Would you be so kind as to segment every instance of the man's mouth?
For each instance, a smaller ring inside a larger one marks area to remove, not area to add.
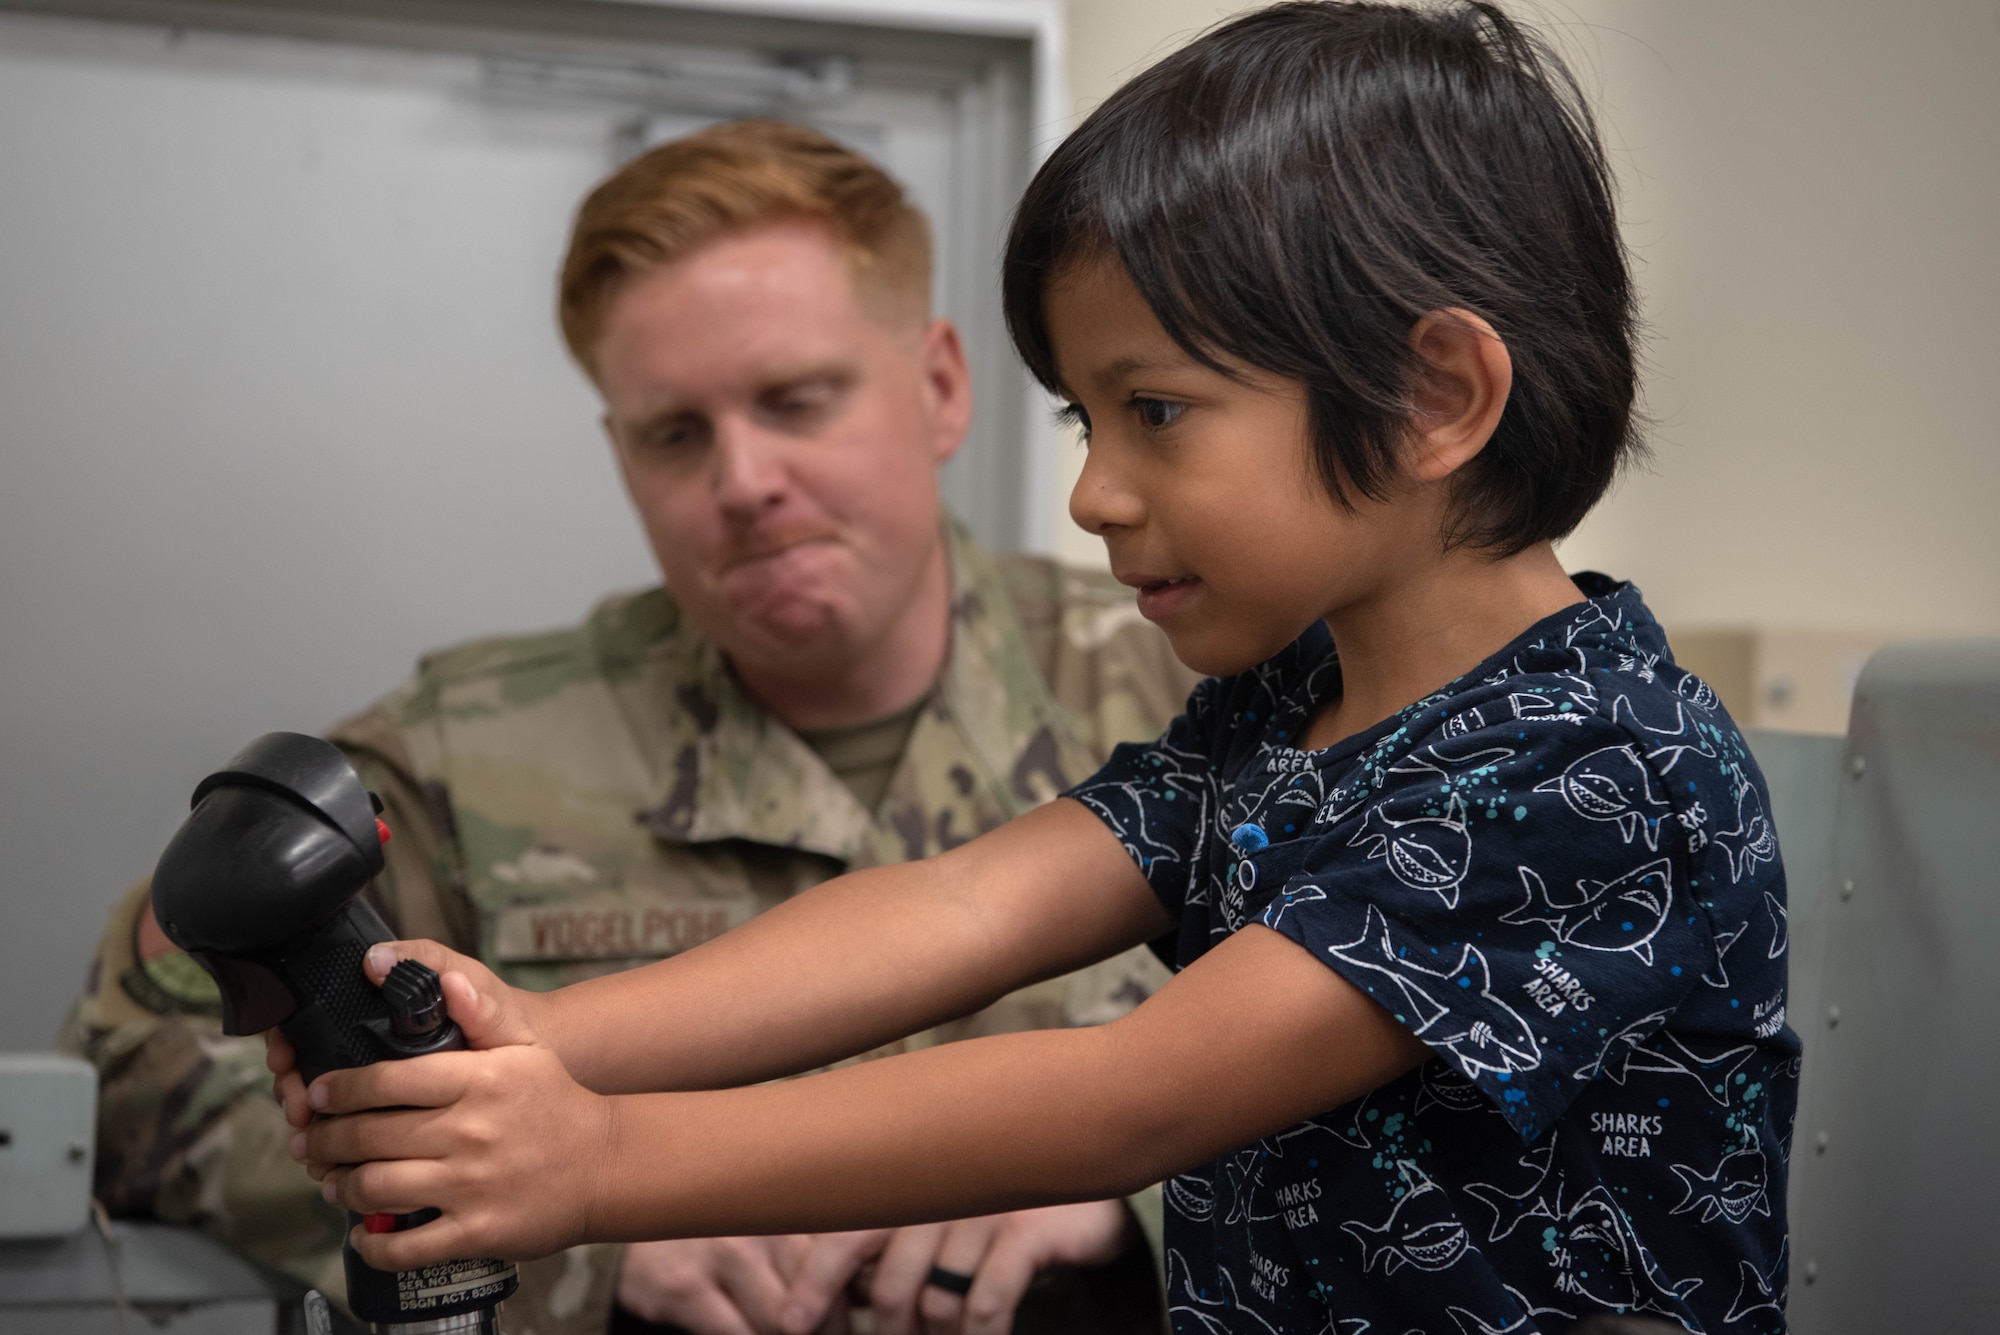
[[[1197,582],[1198,577],[1190,575],[1168,577],[1144,575],[1142,576],[1126,577],[1121,581],[1138,589],[1141,593],[1156,594],[1172,588]]]
[[[725,574],[736,568],[779,556],[801,546],[830,540],[830,535],[816,531],[769,534],[754,540],[732,543],[724,552],[716,568],[718,574]]]

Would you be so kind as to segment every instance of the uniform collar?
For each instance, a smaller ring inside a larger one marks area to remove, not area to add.
[[[732,840],[795,848],[862,865],[924,855],[972,836],[979,828],[1044,802],[1095,766],[1077,720],[1054,700],[1033,657],[1000,573],[955,519],[945,527],[952,575],[952,631],[948,655],[878,812],[869,813],[802,739],[742,691],[717,646],[684,624],[672,641],[668,685],[677,708],[693,716],[694,735],[659,767],[660,799],[638,816],[659,838],[687,844]],[[967,808],[955,826],[949,807]]]

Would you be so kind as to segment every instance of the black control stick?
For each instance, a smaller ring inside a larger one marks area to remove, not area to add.
[[[153,877],[153,911],[166,935],[214,977],[221,991],[224,1032],[244,1036],[279,1026],[291,1042],[307,1083],[326,1071],[465,1047],[462,1033],[446,1014],[437,974],[418,961],[401,961],[378,990],[362,971],[366,949],[392,935],[360,893],[385,867],[381,844],[390,836],[374,799],[340,751],[322,740],[298,734],[272,733],[259,737],[194,789],[191,814],[166,847]],[[343,1248],[350,1308],[383,1335],[450,1335],[498,1332],[498,1305],[519,1286],[515,1265],[497,1260],[452,1261],[411,1271],[384,1272],[365,1265],[349,1243]],[[401,1216],[349,1216],[373,1233],[414,1227],[437,1216],[427,1210]]]

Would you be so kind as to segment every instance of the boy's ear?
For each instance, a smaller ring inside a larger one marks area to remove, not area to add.
[[[1511,359],[1504,343],[1486,320],[1468,310],[1453,309],[1429,313],[1411,329],[1410,340],[1422,368],[1412,389],[1411,454],[1406,467],[1408,475],[1420,481],[1433,482],[1447,478],[1480,452],[1496,429],[1511,389]]]

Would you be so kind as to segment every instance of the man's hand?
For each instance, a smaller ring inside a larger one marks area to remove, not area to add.
[[[1114,1200],[1040,1208],[894,1230],[818,1236],[798,1268],[786,1299],[784,1335],[808,1335],[821,1315],[842,1305],[845,1286],[875,1245],[881,1248],[869,1292],[878,1335],[1008,1335],[1020,1300],[1037,1273],[1057,1264],[1088,1267],[1111,1263],[1135,1238],[1138,1226],[1123,1202]],[[963,1296],[928,1282],[933,1268],[971,1277],[970,1291]]]
[[[364,971],[378,987],[397,963],[404,959],[416,959],[438,972],[449,1012],[465,1033],[468,1046],[475,1049],[540,1042],[534,1016],[536,995],[509,986],[482,963],[429,940],[381,943],[371,947],[364,958]],[[310,1124],[314,1115],[292,1045],[279,1029],[266,1031],[267,1065],[273,1074],[273,1090],[288,1122],[301,1131]]]
[[[815,1237],[797,1235],[681,1240],[634,1243],[626,1249],[619,1274],[617,1300],[621,1307],[649,1321],[674,1325],[699,1335],[845,1335],[849,1328],[844,1276],[836,1287],[835,1298],[818,1317],[784,1321],[787,1291],[806,1255],[815,1252]],[[863,1235],[827,1235],[828,1239],[870,1237],[877,1239],[865,1255],[873,1256],[886,1230]],[[861,1262],[857,1259],[844,1267],[848,1277]],[[816,1249],[823,1259],[841,1249]]]

